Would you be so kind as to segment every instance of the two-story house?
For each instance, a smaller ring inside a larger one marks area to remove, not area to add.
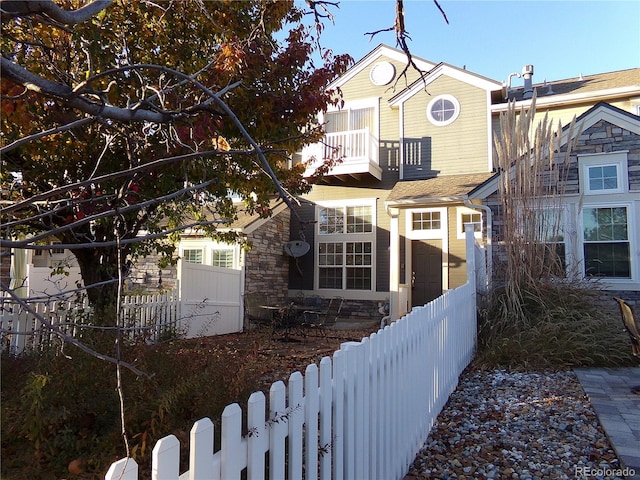
[[[627,268],[597,270],[598,277],[612,277],[608,289],[640,292],[640,222],[636,219],[640,213],[640,68],[550,83],[532,84],[533,66],[523,69],[524,86],[517,88],[444,63],[436,64],[413,56],[423,75],[410,68],[401,78],[407,60],[402,52],[381,44],[330,85],[342,89],[344,106],[325,112],[319,120],[325,124],[327,133],[323,142],[303,150],[301,160],[308,162],[306,175],[312,174],[321,159],[339,155],[342,159],[312,191],[300,199],[299,215],[306,223],[302,227],[292,220],[291,238],[298,239],[301,230],[311,249],[290,267],[289,286],[291,297],[300,291],[325,297],[339,295],[346,299],[346,315],[375,315],[377,303],[389,298],[394,318],[465,282],[466,268],[463,233],[465,223],[473,223],[478,240],[485,246],[488,270],[492,271],[494,239],[499,237],[491,215],[498,202],[493,136],[497,131],[499,117],[511,99],[526,107],[536,89],[538,112],[568,124],[574,115],[582,115],[583,133],[573,158],[576,162],[575,182],[566,194],[575,195],[567,212],[567,231],[573,231],[576,241],[565,250],[572,261],[583,263],[588,277],[601,256],[613,249],[616,265],[626,255]],[[598,233],[605,227],[591,224],[607,212],[626,216],[626,237],[607,242]],[[616,177],[616,188],[608,188],[611,175]],[[596,186],[599,178],[607,187]]]

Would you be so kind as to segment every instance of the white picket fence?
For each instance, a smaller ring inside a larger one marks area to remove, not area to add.
[[[220,449],[214,450],[214,424],[207,418],[197,421],[190,432],[189,471],[179,474],[180,442],[172,434],[157,441],[152,454],[152,480],[173,480],[300,479],[317,480],[402,479],[424,443],[435,420],[457,383],[459,375],[471,360],[476,344],[476,300],[473,240],[468,233],[467,241],[469,281],[463,286],[448,292],[423,307],[415,308],[403,318],[359,342],[346,343],[333,355],[307,367],[304,374],[294,372],[286,385],[280,380],[271,386],[268,401],[262,392],[253,393],[248,400],[246,423],[248,433],[243,436],[243,411],[237,403],[227,406],[222,415]],[[138,480],[138,466],[135,460],[125,458],[111,465],[104,480]]]
[[[76,338],[80,338],[84,329],[92,327],[84,322],[89,311],[88,302],[52,301],[28,302],[29,306],[35,313],[31,312],[9,299],[2,297],[0,308],[1,336],[0,349],[16,354],[35,349],[40,349],[49,346],[60,345],[60,337],[38,318],[41,317],[56,329]],[[121,323],[130,339],[141,338],[151,342],[159,340],[164,335],[179,335],[180,305],[175,291],[158,294],[124,296],[121,311]]]

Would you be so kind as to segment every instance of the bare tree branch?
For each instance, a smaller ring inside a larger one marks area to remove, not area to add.
[[[17,148],[34,140],[59,133],[91,123],[95,122],[97,119],[94,117],[88,117],[86,118],[82,118],[73,122],[30,135],[26,136],[15,141],[10,144],[0,148],[0,157]]]
[[[402,71],[397,77],[394,83],[393,88],[397,87],[398,81],[402,78],[407,78],[407,73],[410,67],[418,72],[423,80],[427,72],[419,68],[414,61],[411,51],[406,41],[411,39],[409,32],[407,32],[405,24],[405,13],[403,0],[396,0],[396,14],[395,21],[393,26],[375,31],[364,33],[372,38],[378,34],[384,32],[394,31],[396,36],[396,45],[406,54],[407,62]],[[447,24],[449,24],[447,16],[437,0],[432,0],[439,10]]]
[[[60,338],[64,342],[68,343],[75,346],[86,353],[97,358],[111,363],[118,364],[128,369],[139,376],[148,376],[143,372],[131,364],[101,353],[91,348],[69,335],[59,329],[56,325],[52,324],[42,315],[29,305],[26,301],[15,294],[13,290],[8,287],[5,283],[0,281],[1,290],[6,292],[12,300],[23,308],[43,325]]]
[[[86,21],[111,5],[112,0],[95,0],[85,6],[73,11],[64,10],[51,0],[2,0],[0,3],[0,20],[3,22],[18,17],[38,15],[44,15],[61,24],[68,25],[75,25]]]

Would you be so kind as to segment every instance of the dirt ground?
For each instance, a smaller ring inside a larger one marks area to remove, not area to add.
[[[343,328],[327,329],[323,332],[317,330],[288,332],[277,330],[273,332],[261,330],[207,337],[192,340],[203,350],[225,350],[225,354],[245,358],[251,357],[256,363],[260,364],[262,373],[260,383],[255,390],[268,391],[272,383],[279,380],[286,381],[292,372],[297,371],[303,373],[307,366],[312,363],[318,364],[323,357],[327,356],[331,357],[343,342],[358,341],[378,330],[377,322],[373,321],[369,324],[361,324],[356,328]]]

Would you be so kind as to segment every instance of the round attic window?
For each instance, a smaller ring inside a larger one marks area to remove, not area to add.
[[[460,112],[460,105],[456,98],[451,95],[440,95],[430,101],[427,107],[427,117],[431,123],[437,126],[445,126],[450,124],[456,120]]]
[[[370,72],[370,81],[375,85],[381,86],[386,85],[392,81],[395,76],[395,68],[393,64],[389,62],[384,61],[376,63],[371,69]]]

